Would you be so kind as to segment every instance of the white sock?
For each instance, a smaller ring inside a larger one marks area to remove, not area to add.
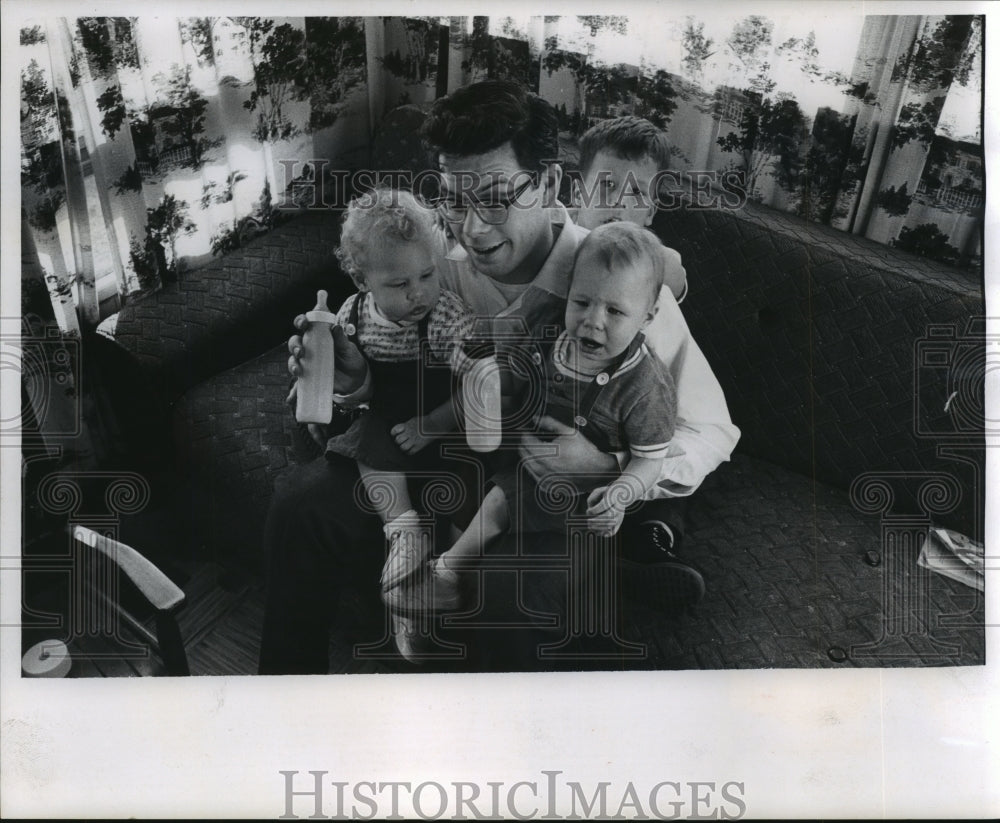
[[[419,524],[419,516],[415,510],[410,509],[384,525],[383,529],[387,539],[393,532],[403,530],[414,530]]]

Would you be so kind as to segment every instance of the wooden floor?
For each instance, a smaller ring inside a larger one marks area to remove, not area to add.
[[[256,675],[265,599],[264,584],[233,572],[214,562],[177,564],[185,571],[172,570],[174,578],[184,577],[185,602],[177,616],[191,675]],[[27,616],[22,634],[22,648],[26,649],[43,640],[60,639],[65,641],[73,658],[70,677],[130,677],[163,675],[166,671],[156,652],[138,641],[133,633],[123,627],[116,633],[109,630],[99,632],[73,631],[68,616],[55,617],[64,593],[58,589],[50,589],[42,594],[39,604],[32,604],[37,617]],[[331,641],[331,673],[369,673],[395,670],[393,666],[378,661],[353,659],[352,644],[334,632]],[[139,621],[152,631],[155,624],[150,614]],[[59,625],[33,625],[57,620]]]
[[[246,578],[240,579],[216,563],[189,563],[181,563],[183,571],[172,570],[176,582],[181,583],[187,597],[177,617],[192,675],[234,675],[255,673],[264,605],[262,587]],[[64,616],[60,630],[28,625],[23,632],[23,647],[54,637],[65,640],[73,657],[71,677],[121,677],[159,675],[165,673],[162,661],[123,624],[106,610],[97,620],[100,631],[72,625],[73,617]],[[54,587],[41,594],[40,602],[56,604],[65,598],[61,587]],[[133,613],[148,630],[154,631],[154,618],[137,608]],[[85,596],[82,602],[93,618],[101,608],[97,601]],[[38,611],[48,612],[49,608],[44,605]],[[51,611],[60,611],[57,604]]]

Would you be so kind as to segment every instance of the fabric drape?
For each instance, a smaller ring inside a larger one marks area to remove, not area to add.
[[[739,175],[749,199],[981,274],[984,189],[981,117],[983,18],[974,16],[843,16],[706,14],[704,18],[659,10],[649,15],[529,17],[85,17],[42,19],[21,29],[22,210],[60,326],[71,334],[96,324],[134,294],[156,286],[274,226],[296,200],[296,180],[307,183],[318,173],[363,168],[384,114],[403,104],[427,108],[438,97],[479,78],[512,78],[551,101],[559,112],[566,165],[573,167],[577,138],[598,119],[630,113],[648,118],[665,130],[673,150],[672,168],[685,175]]]

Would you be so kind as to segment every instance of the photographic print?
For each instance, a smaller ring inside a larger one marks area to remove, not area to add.
[[[265,5],[90,7],[15,3],[5,17],[5,66],[19,89],[20,308],[11,301],[12,256],[4,256],[4,365],[21,389],[4,407],[5,586],[20,585],[20,608],[4,607],[4,670],[23,696],[48,678],[88,696],[112,679],[206,697],[221,682],[264,698],[329,689],[359,707],[387,689],[412,701],[432,684],[468,711],[472,689],[614,683],[626,705],[651,682],[678,693],[838,681],[867,694],[853,724],[882,735],[873,689],[883,676],[905,688],[927,674],[977,684],[987,673],[987,456],[997,434],[986,404],[1000,344],[986,306],[990,280],[986,204],[986,13],[980,4],[651,4],[602,15],[468,7],[448,16],[352,15],[318,4],[287,10]],[[425,771],[408,747],[409,771],[340,774],[312,742],[268,773],[268,814],[475,816],[726,817],[802,813],[794,803],[756,805],[751,770],[608,772],[527,759],[488,778]],[[886,814],[884,761],[880,787],[826,813]],[[849,722],[820,701],[803,725]],[[381,726],[347,735],[353,744],[389,733]],[[14,135],[8,78],[4,135]],[[8,203],[3,238],[17,247]],[[303,735],[343,722],[326,715]]]

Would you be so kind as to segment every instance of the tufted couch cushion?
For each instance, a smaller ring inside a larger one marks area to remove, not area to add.
[[[664,243],[680,251],[688,273],[690,293],[682,307],[692,332],[721,382],[733,420],[743,433],[737,449],[846,490],[862,472],[950,472],[964,490],[975,490],[977,474],[968,463],[939,455],[940,446],[959,443],[971,459],[983,461],[983,433],[958,418],[982,418],[982,367],[964,370],[918,367],[923,343],[946,327],[959,339],[968,333],[970,319],[984,314],[983,287],[967,273],[750,203],[740,210],[682,210],[658,214],[654,227]],[[981,494],[965,494],[954,512],[942,520],[970,534],[981,534]],[[941,419],[948,399],[955,391],[964,408],[952,403],[950,420]],[[947,336],[933,344],[948,349]]]

